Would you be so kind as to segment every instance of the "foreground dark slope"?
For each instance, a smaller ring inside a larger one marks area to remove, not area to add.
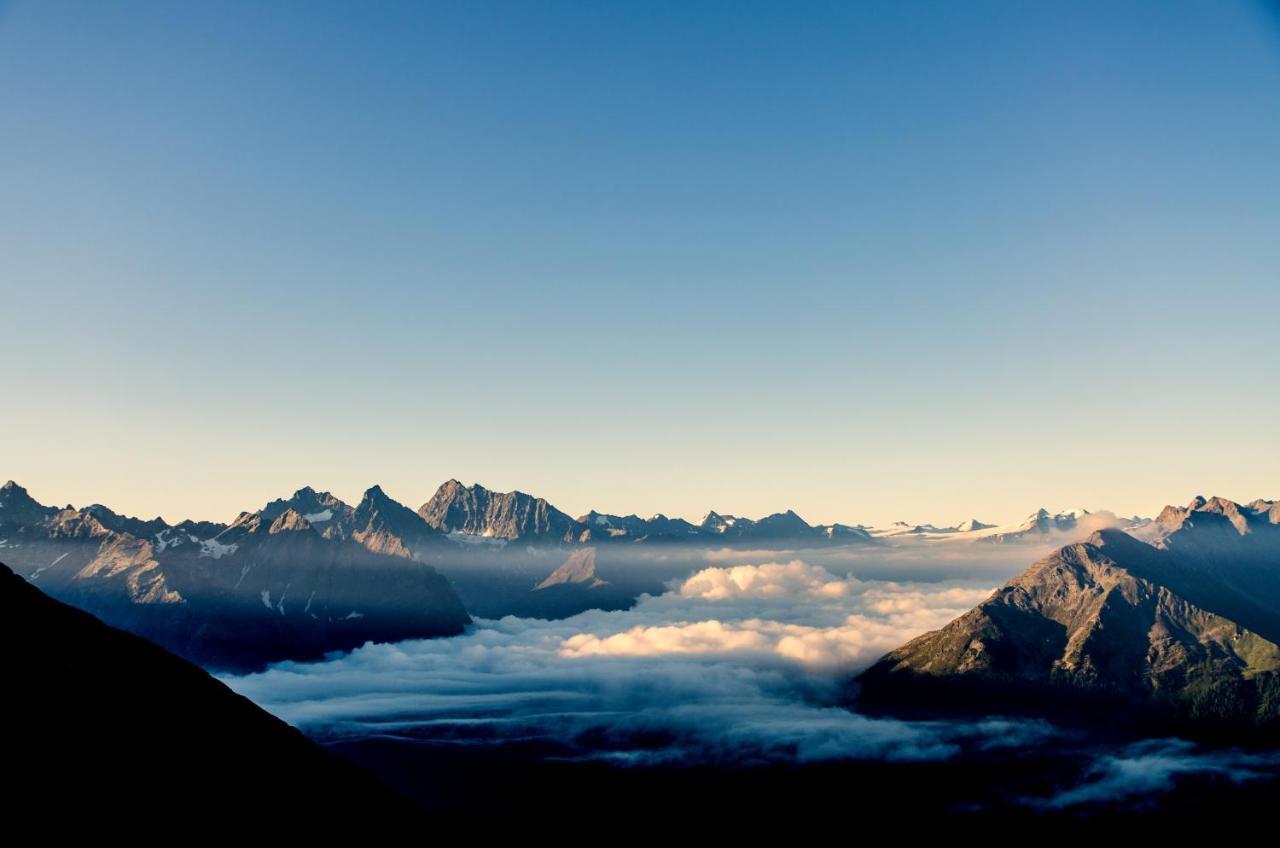
[[[1098,532],[1086,542],[1064,547],[1023,572],[985,602],[937,632],[928,633],[895,650],[860,676],[860,702],[865,707],[917,713],[960,711],[1086,714],[1113,722],[1162,722],[1207,730],[1280,729],[1280,509],[1265,500],[1244,506],[1220,499],[1198,499],[1186,508],[1167,508],[1151,545],[1116,530]]]
[[[4,759],[8,782],[4,795],[7,825],[40,821],[47,827],[93,828],[103,833],[178,824],[186,831],[267,825],[306,833],[334,827],[382,828],[412,822],[420,813],[363,771],[325,751],[198,668],[133,635],[109,627],[89,615],[50,598],[0,564],[0,643],[4,658],[5,694],[0,700],[0,718],[5,729]]]

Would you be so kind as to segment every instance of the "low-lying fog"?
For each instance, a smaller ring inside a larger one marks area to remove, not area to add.
[[[851,677],[891,649],[960,615],[1045,552],[1024,548],[971,550],[845,548],[798,552],[701,551],[661,593],[642,595],[631,610],[588,611],[557,621],[526,618],[478,619],[467,634],[454,638],[373,645],[317,663],[280,663],[259,674],[222,678],[234,689],[323,742],[372,737],[401,739],[419,744],[493,746],[535,743],[557,758],[637,764],[715,764],[804,763],[849,759],[909,761],[950,759],[969,751],[1038,745],[1061,735],[1044,722],[994,718],[983,721],[911,722],[860,715],[838,706]],[[1078,784],[1034,803],[1052,805],[1161,790],[1178,774],[1208,770],[1245,780],[1260,764],[1221,753],[1204,754],[1172,740],[1114,752],[1100,751]]]

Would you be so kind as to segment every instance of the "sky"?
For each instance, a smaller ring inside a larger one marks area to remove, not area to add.
[[[226,519],[308,484],[354,501],[372,483],[415,508],[449,477],[542,495],[564,510],[700,516],[709,509],[752,516],[792,507],[812,522],[1015,520],[1041,506],[1149,513],[1202,492],[1243,500],[1280,496],[1278,339],[1280,288],[1280,12],[1261,2],[903,3],[124,3],[0,2],[0,471],[49,504],[103,502],[132,515]]]

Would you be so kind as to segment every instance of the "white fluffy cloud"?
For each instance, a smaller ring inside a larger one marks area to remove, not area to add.
[[[665,610],[663,624],[640,623],[619,632],[578,632],[561,643],[560,655],[570,658],[594,656],[658,656],[666,654],[744,654],[771,655],[813,667],[850,668],[866,664],[917,635],[943,625],[990,595],[990,588],[866,581],[837,576],[824,568],[795,559],[791,562],[709,568],[696,572],[662,598],[648,599],[634,611],[638,619]],[[708,617],[688,621],[699,613]]]
[[[796,560],[785,563],[772,563],[703,569],[685,580],[678,590],[681,596],[706,600],[721,600],[732,597],[775,598],[802,596],[828,598],[846,596],[857,582],[854,578],[840,579],[822,567]]]

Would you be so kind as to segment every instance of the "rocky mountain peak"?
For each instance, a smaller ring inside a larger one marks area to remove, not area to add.
[[[732,526],[738,520],[733,516],[722,515],[713,510],[707,513],[698,524],[700,528],[714,532],[721,533],[727,528]]]
[[[971,532],[984,529],[988,529],[995,525],[986,524],[974,518],[972,518],[956,525],[955,530],[958,532]]]
[[[1280,510],[1270,501],[1257,501],[1245,506],[1218,495],[1207,499],[1199,496],[1187,508],[1165,506],[1156,520],[1159,531],[1156,542],[1163,546],[1192,543],[1203,544],[1216,531],[1219,536],[1243,535],[1262,529],[1270,529],[1280,523]]]
[[[25,488],[11,480],[0,487],[0,524],[16,524],[27,525],[41,523],[57,512],[56,508],[44,506],[33,499]]]
[[[439,534],[410,509],[386,494],[378,484],[367,489],[352,515],[351,522],[352,529],[351,538],[371,551],[404,558],[414,559],[426,546],[439,542]]]
[[[596,552],[594,547],[586,547],[572,553],[566,561],[549,576],[535,587],[534,591],[544,590],[553,586],[571,584],[584,584],[591,589],[606,585],[607,581],[600,579],[596,573]]]
[[[1225,498],[1214,496],[1206,501],[1195,511],[1220,515],[1228,519],[1237,530],[1242,533],[1248,532],[1248,521],[1242,512],[1242,507],[1238,504]]]
[[[289,508],[279,515],[271,525],[268,531],[271,536],[281,533],[311,531],[313,526],[296,510]]]
[[[264,521],[272,523],[287,510],[292,509],[298,513],[319,532],[327,538],[340,539],[349,538],[355,509],[326,491],[318,491],[309,486],[304,486],[296,491],[289,499],[278,499],[267,504],[261,511]]]
[[[94,516],[86,511],[80,511],[69,506],[56,512],[48,521],[49,533],[55,537],[65,539],[96,539],[110,535],[112,531]]]
[[[256,533],[263,525],[263,515],[259,512],[254,512],[242,511],[232,523],[227,527],[227,532],[236,531],[243,533]]]
[[[505,541],[520,539],[548,538],[558,541],[569,541],[579,538],[585,528],[571,517],[557,509],[542,498],[536,498],[520,491],[494,492],[478,484],[464,486],[456,480],[450,480],[438,488],[430,500],[421,506],[417,514],[429,525],[444,534],[453,533]]]
[[[108,528],[117,532],[128,533],[140,538],[148,538],[169,528],[168,524],[159,516],[148,521],[137,518],[121,515],[102,504],[93,504],[81,510],[85,513],[91,515]]]
[[[958,708],[1064,710],[1117,700],[1133,708],[1195,720],[1233,723],[1272,722],[1280,717],[1280,708],[1271,694],[1280,681],[1280,613],[1280,583],[1272,567],[1280,546],[1263,534],[1236,535],[1235,557],[1223,558],[1217,545],[1151,546],[1118,529],[1104,529],[1033,564],[978,606],[941,629],[921,636],[894,651],[861,676],[864,696],[882,703],[948,705]],[[1204,529],[1189,521],[1179,535],[1221,537],[1213,528],[1227,525],[1219,516]]]
[[[801,531],[813,529],[808,523],[792,509],[788,509],[784,512],[774,513],[754,523],[759,529],[772,531],[787,530]]]

